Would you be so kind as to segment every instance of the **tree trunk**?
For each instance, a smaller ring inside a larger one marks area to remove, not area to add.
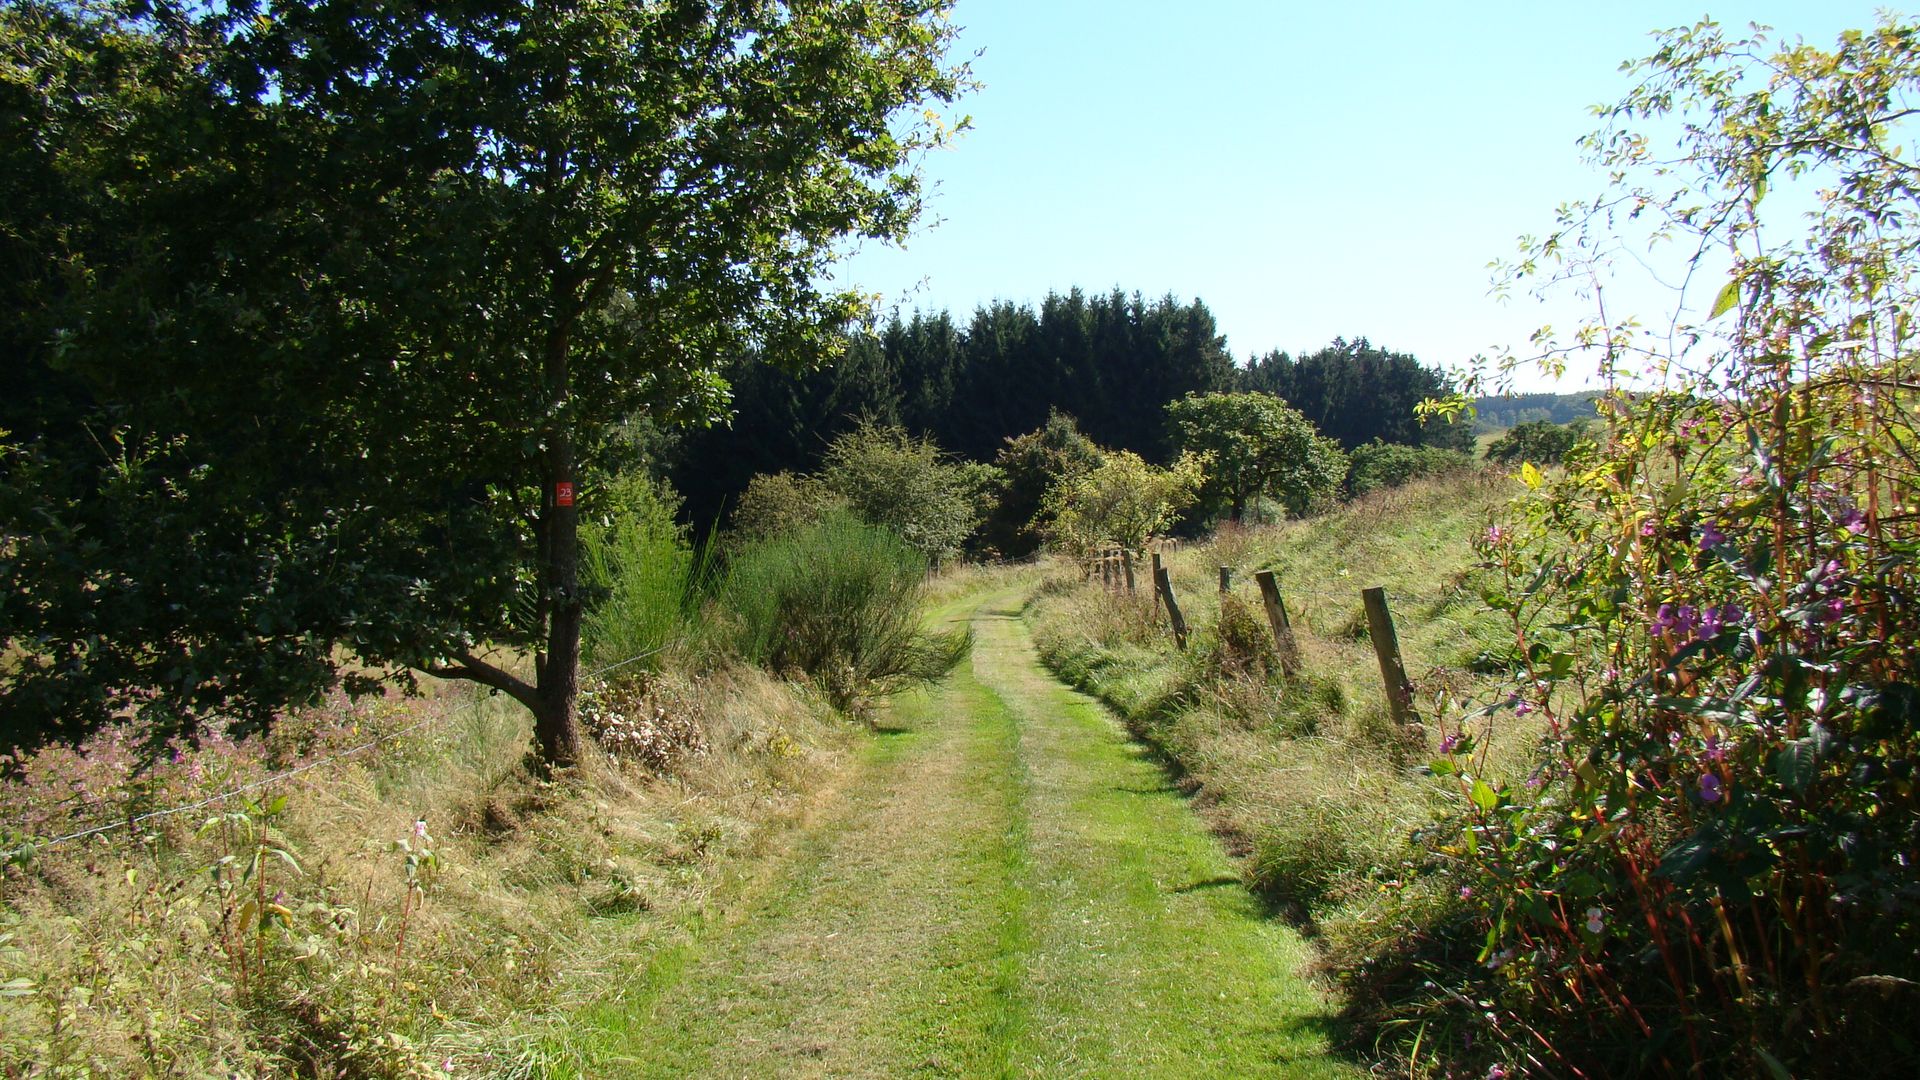
[[[549,616],[544,662],[537,674],[540,706],[534,710],[536,755],[546,768],[566,768],[578,764],[582,742],[575,710],[579,687],[578,667],[582,613],[578,584],[578,520],[575,506],[559,505],[555,493],[562,484],[571,485],[570,443],[563,435],[556,435],[548,454],[550,475],[561,478],[549,482],[547,500],[548,565],[544,568]]]
[[[583,605],[578,582],[579,537],[574,452],[570,433],[565,427],[565,406],[570,393],[569,352],[573,312],[565,314],[548,338],[544,363],[550,427],[545,434],[541,592],[546,605],[546,652],[537,672],[538,705],[535,709],[535,754],[545,770],[576,766],[581,757],[581,736],[575,711],[579,689],[578,666]],[[576,286],[556,281],[556,292],[570,306]]]

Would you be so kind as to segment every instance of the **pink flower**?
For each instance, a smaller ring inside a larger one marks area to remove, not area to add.
[[[1867,529],[1867,522],[1865,514],[1859,508],[1852,508],[1840,517],[1839,522],[1849,533],[1856,535],[1863,534]]]
[[[1587,910],[1586,928],[1592,933],[1599,934],[1605,930],[1605,910],[1600,907],[1592,907]]]
[[[1718,528],[1716,523],[1708,522],[1702,529],[1699,544],[1701,550],[1706,551],[1727,543],[1727,536]]]
[[[1509,536],[1508,532],[1497,524],[1488,528],[1485,535],[1485,541],[1490,546],[1498,546]]]
[[[1704,774],[1699,778],[1698,785],[1699,796],[1702,801],[1709,804],[1721,801],[1724,796],[1724,787],[1722,782],[1716,774],[1710,772]]]

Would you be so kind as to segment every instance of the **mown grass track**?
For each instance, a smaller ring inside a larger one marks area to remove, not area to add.
[[[898,699],[885,716],[866,770],[788,857],[790,865],[740,911],[654,959],[628,989],[609,994],[577,1017],[575,1046],[588,1052],[583,1071],[592,1076],[1251,1076],[1328,1077],[1360,1074],[1326,1052],[1329,1005],[1301,976],[1306,948],[1289,929],[1261,915],[1226,856],[1154,764],[1101,706],[1043,673],[1018,613],[1019,591],[1004,590],[956,600],[942,614],[971,621],[978,639],[971,661],[939,686]]]

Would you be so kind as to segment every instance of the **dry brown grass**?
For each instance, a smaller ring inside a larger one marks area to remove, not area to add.
[[[524,1033],[543,1011],[579,992],[609,956],[704,904],[728,870],[804,810],[810,797],[847,767],[853,730],[821,705],[753,670],[727,668],[699,677],[664,675],[656,699],[696,702],[704,749],[661,773],[596,754],[571,776],[538,782],[521,767],[529,729],[523,713],[500,698],[470,702],[455,694],[320,710],[287,720],[270,740],[210,744],[140,775],[123,747],[103,739],[88,755],[58,751],[0,792],[0,806],[42,835],[166,798],[186,802],[269,773],[304,733],[316,756],[437,714],[442,720],[369,753],[321,767],[241,799],[42,850],[0,881],[0,980],[26,980],[0,1001],[0,1074],[13,1075],[418,1075],[510,1071],[538,1048]],[[262,849],[277,849],[247,881],[239,871]],[[249,904],[262,896],[271,905],[264,935]]]

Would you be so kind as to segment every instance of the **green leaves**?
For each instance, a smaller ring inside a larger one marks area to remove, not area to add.
[[[1804,737],[1786,742],[1774,757],[1774,772],[1780,783],[1795,794],[1803,794],[1818,776],[1821,764],[1833,746],[1833,737],[1824,726],[1817,722],[1810,725],[1810,733]]]
[[[1472,782],[1469,791],[1469,798],[1473,805],[1483,811],[1491,812],[1497,809],[1502,803],[1502,796],[1483,780],[1475,778]]]
[[[1737,278],[1727,282],[1716,296],[1708,316],[1709,319],[1717,318],[1738,305],[1740,298],[1740,282]]]

